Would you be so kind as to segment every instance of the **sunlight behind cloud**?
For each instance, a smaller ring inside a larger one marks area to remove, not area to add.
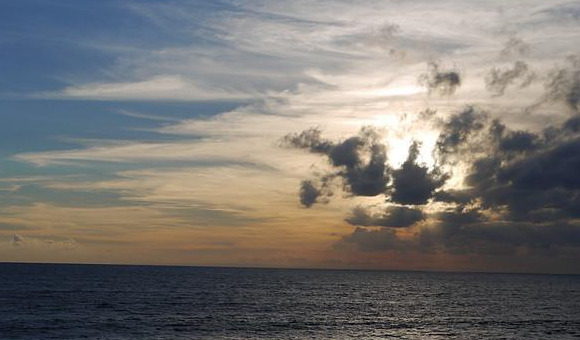
[[[403,86],[401,87],[388,87],[380,88],[365,90],[353,91],[352,93],[357,96],[366,97],[372,99],[383,97],[405,96],[418,94],[420,93],[424,93],[427,91],[423,88],[418,86]]]

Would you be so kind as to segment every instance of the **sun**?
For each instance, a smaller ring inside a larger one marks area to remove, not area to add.
[[[425,134],[423,135],[411,135],[400,138],[390,137],[392,138],[386,138],[382,141],[388,146],[388,162],[391,167],[398,168],[406,161],[409,155],[409,146],[415,141],[421,143],[420,153],[417,162],[426,166],[430,169],[433,169],[435,165],[435,160],[432,151],[436,143],[436,137],[431,134]]]

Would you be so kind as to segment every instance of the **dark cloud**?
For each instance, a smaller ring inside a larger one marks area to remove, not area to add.
[[[336,175],[342,177],[345,181],[345,189],[349,192],[356,196],[375,196],[384,192],[388,181],[386,146],[379,141],[377,132],[370,128],[362,128],[358,135],[347,139],[332,146],[327,154],[332,165],[339,168]]]
[[[357,207],[345,220],[356,228],[336,244],[337,249],[354,249],[367,252],[388,251],[410,251],[430,253],[475,254],[516,256],[528,254],[538,254],[542,256],[580,256],[580,141],[580,117],[577,113],[580,100],[580,60],[570,57],[567,66],[553,71],[547,79],[545,101],[561,101],[576,113],[562,123],[548,126],[538,131],[518,130],[509,128],[498,119],[491,120],[488,113],[473,106],[468,106],[444,119],[439,119],[435,110],[427,110],[419,116],[440,130],[433,152],[435,164],[432,168],[418,162],[421,144],[414,142],[410,145],[408,158],[398,169],[386,166],[386,147],[373,129],[366,128],[356,135],[339,142],[331,142],[322,138],[319,131],[313,130],[293,135],[291,147],[298,147],[326,156],[334,172],[326,177],[342,178],[345,192],[355,196],[371,196],[382,194],[390,205],[381,212],[372,207]],[[496,72],[489,86],[500,94],[507,86],[521,82],[530,71],[517,61],[512,69]],[[445,188],[446,181],[454,169],[459,167],[464,174],[462,186],[457,188]],[[318,201],[322,186],[312,186],[310,200],[302,201],[311,205]],[[414,233],[403,232],[400,228],[407,228]],[[314,179],[319,182],[324,176],[319,176]]]
[[[505,152],[520,152],[531,151],[535,150],[539,148],[541,143],[540,137],[536,134],[526,131],[510,131],[503,136],[499,141],[498,147],[500,151]]]
[[[442,190],[435,192],[433,196],[434,200],[438,202],[453,203],[464,205],[469,203],[472,201],[472,197],[468,191],[462,190],[449,189],[447,190]]]
[[[489,148],[486,153],[472,160],[469,164],[469,169],[464,182],[470,188],[457,192],[439,192],[437,198],[447,202],[454,202],[461,205],[475,200],[482,204],[482,209],[500,210],[504,211],[504,221],[531,221],[540,222],[556,219],[566,219],[578,215],[574,212],[580,205],[580,180],[577,175],[580,171],[580,137],[576,128],[576,118],[568,120],[558,127],[549,127],[542,131],[535,133],[528,131],[512,131],[497,121],[491,122],[486,130],[488,139],[485,143]],[[481,143],[481,140],[471,140],[466,137],[462,143]],[[454,152],[462,153],[461,149],[455,149]]]
[[[580,132],[580,116],[575,116],[568,119],[563,123],[561,127],[550,126],[543,130],[542,136],[546,142],[551,143],[555,141],[560,141],[564,139],[568,139],[577,136]]]
[[[565,142],[514,163],[502,169],[498,176],[498,181],[505,183],[509,183],[514,189],[539,190],[545,190],[555,188],[560,188],[574,190],[580,189],[580,137],[573,140]]]
[[[402,238],[397,235],[396,230],[387,228],[377,229],[373,229],[363,228],[363,225],[358,225],[356,229],[350,234],[343,237],[337,244],[337,248],[355,247],[358,251],[369,252],[396,251],[406,251],[435,252],[440,251],[456,253],[460,253],[469,252],[464,249],[471,242],[465,242],[461,241],[468,238],[464,233],[465,228],[481,221],[481,216],[477,211],[456,209],[457,210],[446,212],[440,212],[429,217],[436,221],[434,225],[428,226],[420,229],[415,238]],[[423,214],[422,218],[426,218]]]
[[[392,175],[393,181],[390,194],[390,200],[396,203],[408,205],[419,205],[426,204],[428,200],[432,197],[436,189],[442,186],[448,178],[436,171],[430,171],[426,165],[421,165],[416,162],[419,154],[419,143],[413,142],[409,149],[409,154],[407,159],[400,168],[392,171]]]
[[[515,255],[518,251],[531,252],[550,252],[554,255],[559,248],[580,246],[580,227],[565,223],[535,224],[520,222],[512,222],[498,221],[500,222],[472,223],[462,223],[460,227],[455,224],[441,224],[435,228],[422,231],[419,237],[423,246],[429,248],[438,248],[446,252],[460,254],[471,254],[475,253],[493,255]]]
[[[572,117],[565,122],[561,130],[564,134],[576,134],[580,132],[580,117]]]
[[[525,152],[529,152],[540,149],[545,142],[543,136],[533,132],[521,130],[515,131],[510,130],[497,119],[492,121],[488,131],[489,133],[489,141],[491,146],[495,147],[495,152],[500,153],[505,157],[511,158],[513,156]]]
[[[343,179],[345,191],[357,196],[374,196],[384,193],[389,179],[387,163],[386,146],[379,141],[378,134],[372,128],[364,128],[357,135],[335,144],[320,137],[320,131],[316,129],[311,129],[295,134],[290,134],[282,138],[282,145],[298,148],[306,149],[314,153],[320,153],[326,155],[331,165],[337,170],[333,173],[324,175],[323,182],[326,183],[336,176]],[[307,181],[302,183],[301,195],[301,202],[308,207],[312,205],[320,195],[320,191]]]
[[[528,254],[537,254],[555,256],[560,252],[572,249],[577,255],[580,244],[580,226],[567,223],[535,224],[523,222],[482,222],[477,214],[463,213],[449,213],[439,219],[434,226],[422,228],[414,238],[403,238],[398,236],[395,229],[384,228],[374,229],[356,227],[352,233],[345,236],[335,244],[335,249],[354,248],[359,251],[366,252],[378,252],[393,251],[402,252],[413,251],[426,253],[477,254],[500,256],[514,256],[519,253]]]
[[[343,237],[334,247],[339,250],[352,247],[354,246],[357,250],[364,252],[378,252],[394,250],[403,250],[407,249],[412,250],[407,243],[398,237],[393,229],[383,228],[376,230],[370,230],[365,228],[357,227],[352,233]]]
[[[455,154],[459,152],[461,146],[467,144],[468,140],[485,127],[488,120],[488,115],[472,106],[468,106],[457,114],[455,114],[450,117],[441,124],[440,128],[441,130],[436,145],[437,152],[442,161],[446,160],[448,154]]]
[[[372,213],[360,206],[352,210],[352,215],[345,219],[349,224],[357,226],[374,226],[398,228],[408,227],[424,219],[424,215],[421,209],[411,208],[403,206],[390,206],[386,208],[385,212],[381,213]]]
[[[497,97],[503,95],[507,87],[519,81],[519,87],[522,88],[529,86],[536,78],[536,74],[530,70],[528,65],[522,61],[516,61],[512,68],[504,69],[496,68],[492,68],[486,76],[485,81],[487,90]]]
[[[367,147],[367,151],[369,159],[367,163],[360,161],[351,166],[347,165],[344,171],[339,172],[346,180],[347,188],[353,195],[360,196],[375,196],[384,192],[388,181],[386,159],[386,149],[384,145],[380,144],[373,144]],[[332,156],[340,157],[336,153]],[[333,161],[336,159],[332,157]]]
[[[455,93],[456,89],[461,86],[461,77],[459,71],[455,70],[440,70],[439,64],[435,62],[428,63],[428,71],[425,73],[419,76],[419,83],[430,91],[428,92],[437,91],[442,95],[450,95]]]
[[[310,128],[310,129],[297,133],[289,134],[283,137],[280,142],[284,146],[298,148],[303,149],[307,149],[314,153],[328,153],[333,146],[331,142],[327,140],[321,138],[321,131],[317,128]]]
[[[343,181],[345,192],[355,196],[376,196],[382,194],[389,195],[389,200],[397,204],[410,205],[425,204],[431,198],[435,191],[445,183],[447,176],[435,170],[429,170],[425,164],[418,164],[417,160],[419,153],[420,144],[416,142],[411,143],[408,158],[399,169],[390,169],[387,164],[386,146],[382,143],[376,131],[370,128],[362,128],[358,135],[346,139],[336,144],[322,139],[318,130],[310,129],[300,133],[287,135],[282,140],[283,144],[308,150],[314,153],[322,153],[326,155],[330,163],[336,170],[321,177],[322,183],[327,183],[333,178],[340,177]],[[302,182],[300,193],[300,202],[307,207],[312,206],[322,194],[323,190],[310,180]],[[392,178],[392,185],[388,185]],[[318,147],[324,144],[324,148]]]
[[[348,168],[352,168],[360,166],[361,162],[361,153],[362,149],[365,145],[365,141],[361,138],[359,136],[355,136],[347,139],[333,146],[328,154],[330,160],[334,166],[344,166]]]
[[[554,101],[563,101],[569,107],[576,112],[579,112],[580,98],[580,57],[576,56],[572,56],[567,59],[567,64],[565,67],[554,69],[549,75],[545,84],[546,90],[546,99]]]
[[[304,207],[309,208],[316,203],[321,203],[325,204],[328,203],[329,199],[333,194],[333,191],[331,187],[333,177],[331,174],[326,176],[319,176],[318,178],[307,180],[303,180],[300,184],[300,188],[299,192],[300,202]]]
[[[308,180],[301,181],[299,196],[300,194],[300,202],[303,206],[307,207],[311,207],[317,200],[321,195],[320,189],[315,186],[312,181]]]
[[[414,237],[400,238],[394,229],[386,230],[369,228],[375,226],[383,226],[387,215],[369,213],[363,209],[355,210],[347,221],[357,227],[353,233],[342,238],[337,244],[337,248],[348,247],[367,252],[392,251],[442,252],[457,254],[477,254],[515,256],[519,254],[533,254],[556,256],[560,254],[580,254],[580,172],[580,117],[572,117],[560,125],[548,127],[541,131],[535,132],[509,129],[498,120],[489,120],[486,113],[471,108],[467,108],[443,121],[436,149],[440,156],[453,156],[467,166],[467,173],[464,179],[464,189],[444,189],[434,186],[427,190],[415,190],[421,194],[410,195],[422,200],[397,200],[401,204],[423,203],[432,200],[445,204],[444,209],[430,213],[422,212],[423,223],[418,228]],[[413,184],[429,182],[428,170],[424,168],[419,172],[424,180],[408,180]],[[417,149],[412,147],[407,162],[415,167]],[[405,166],[392,171],[394,186],[398,172],[404,170]],[[396,191],[392,191],[390,201],[397,199]]]

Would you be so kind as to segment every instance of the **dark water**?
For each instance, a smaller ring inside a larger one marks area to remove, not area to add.
[[[125,339],[138,340],[161,339],[453,339],[580,339],[580,276],[432,273],[402,272],[199,268],[175,267],[56,265],[0,264],[0,340],[21,339]]]

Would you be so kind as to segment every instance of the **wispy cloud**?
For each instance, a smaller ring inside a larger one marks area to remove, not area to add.
[[[114,83],[92,83],[75,86],[70,86],[57,93],[48,93],[39,95],[43,97],[87,99],[104,100],[203,100],[240,100],[259,97],[259,94],[244,93],[223,89],[202,88],[189,81],[184,80],[182,76],[159,76],[141,81]]]

